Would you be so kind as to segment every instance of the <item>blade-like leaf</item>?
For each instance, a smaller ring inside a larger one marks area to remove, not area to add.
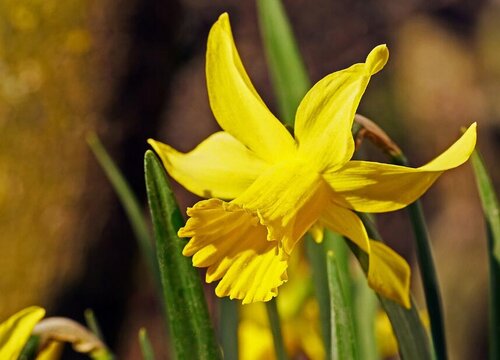
[[[433,359],[430,347],[428,335],[421,321],[416,304],[412,297],[411,302],[411,309],[406,309],[396,303],[379,295],[378,297],[382,306],[386,312],[389,318],[397,340],[401,357],[406,360],[429,360]],[[370,238],[376,240],[381,240],[380,234],[370,216],[360,213],[359,215],[367,231]],[[358,248],[353,243],[349,243],[349,245],[358,259],[364,272],[368,271],[368,258],[366,254]]]
[[[145,262],[154,278],[160,289],[160,281],[159,272],[151,236],[145,221],[142,208],[140,203],[119,169],[115,164],[100,141],[96,134],[92,133],[87,136],[88,144],[105,173],[112,186],[119,198],[122,205],[125,210]]]
[[[154,352],[150,341],[147,332],[145,328],[142,328],[139,330],[138,337],[141,349],[143,360],[155,360]]]
[[[220,322],[219,323],[219,340],[222,347],[223,354],[225,359],[238,359],[238,337],[234,334],[238,334],[238,323],[239,319],[238,310],[238,301],[229,299],[227,296],[219,299]]]
[[[157,256],[163,288],[166,312],[168,316],[170,332],[175,350],[177,359],[221,359],[221,354],[210,319],[199,274],[192,265],[190,260],[182,255],[182,250],[186,243],[185,239],[178,238],[177,233],[184,221],[171,189],[164,169],[160,161],[152,151],[147,151],[145,155],[145,166],[146,186],[156,242]]]
[[[336,360],[344,359],[349,360],[357,358],[355,344],[355,337],[354,326],[352,318],[352,308],[349,304],[343,282],[340,274],[344,269],[339,269],[339,264],[333,251],[329,250],[326,255],[327,259],[326,263],[330,304],[330,326],[331,330],[330,349],[330,353],[327,355],[329,359]]]
[[[490,352],[489,357],[492,360],[500,359],[500,262],[500,211],[497,197],[490,178],[478,151],[474,151],[471,158],[482,206],[484,212],[487,230],[488,242],[489,270],[490,281],[489,336],[489,348]]]
[[[283,121],[288,125],[293,127],[296,110],[300,102],[311,85],[288,19],[282,4],[280,0],[258,0],[259,23],[266,53],[267,60],[279,107],[279,112]]]
[[[281,329],[279,314],[276,301],[276,298],[272,298],[270,301],[266,302],[266,309],[268,314],[269,324],[271,329],[275,351],[276,357],[279,360],[285,360],[288,358],[286,353],[285,346],[283,340]]]

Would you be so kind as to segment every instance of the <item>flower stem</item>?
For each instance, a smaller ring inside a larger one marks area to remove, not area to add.
[[[435,268],[431,245],[423,210],[420,202],[417,201],[407,207],[416,241],[417,256],[422,279],[426,302],[430,320],[432,338],[435,352],[437,360],[443,360],[447,359],[447,351],[442,304],[439,285]],[[408,166],[408,162],[403,153],[391,157],[393,162],[398,165]]]
[[[276,356],[278,360],[286,360],[287,358],[282,335],[281,330],[280,321],[277,307],[276,298],[272,298],[270,301],[266,302],[266,306],[270,327],[272,332]]]

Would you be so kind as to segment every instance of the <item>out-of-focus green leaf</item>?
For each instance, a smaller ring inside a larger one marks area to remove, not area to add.
[[[139,330],[138,337],[141,349],[143,360],[155,360],[154,352],[150,341],[147,332],[145,328],[142,328]]]
[[[151,273],[157,282],[160,289],[160,277],[151,235],[145,222],[142,208],[140,203],[119,169],[115,164],[100,141],[96,134],[90,133],[87,138],[88,144],[105,173],[112,186],[119,198],[121,203],[124,208],[131,225],[144,259]]]
[[[145,155],[145,168],[146,186],[156,242],[157,257],[162,281],[166,312],[168,316],[170,332],[177,359],[221,359],[221,354],[210,319],[199,274],[191,264],[191,260],[182,255],[182,250],[186,243],[185,239],[178,238],[177,233],[184,221],[171,189],[164,169],[160,161],[152,151],[147,151]]]
[[[239,319],[238,312],[238,301],[229,299],[229,297],[224,297],[219,299],[220,322],[219,325],[219,340],[222,347],[223,353],[225,359],[238,359],[238,323]]]
[[[310,86],[310,82],[288,19],[282,4],[280,0],[257,0],[260,28],[264,44],[271,76],[278,102],[279,110],[282,119],[285,123],[293,128],[296,109]]]
[[[326,255],[327,259],[326,263],[330,304],[330,321],[331,335],[329,350],[331,351],[327,354],[327,358],[334,360],[346,360],[357,359],[355,344],[355,338],[354,325],[352,319],[352,311],[346,295],[345,286],[341,278],[339,266],[333,251],[329,250]]]
[[[368,285],[364,274],[358,274],[354,281],[353,311],[356,334],[356,341],[359,359],[368,360],[377,360],[380,358],[378,352],[375,334],[375,319],[378,306],[378,300],[373,290]]]
[[[104,341],[100,327],[98,322],[92,309],[86,309],[84,312],[84,316],[87,326],[97,338],[98,338],[102,341]]]
[[[489,359],[496,360],[500,359],[500,211],[497,197],[494,190],[491,180],[485,167],[482,159],[478,151],[474,151],[472,155],[472,163],[486,222],[488,241],[489,271],[490,279],[490,299],[489,320],[490,324],[489,333]]]
[[[279,360],[285,360],[288,358],[286,352],[282,335],[279,314],[276,301],[276,298],[272,298],[270,301],[266,302],[266,308],[268,315],[269,323],[272,334],[275,351],[276,357]]]

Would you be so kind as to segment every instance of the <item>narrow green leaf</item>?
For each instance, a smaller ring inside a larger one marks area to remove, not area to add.
[[[276,357],[279,360],[285,360],[288,358],[286,352],[281,331],[281,328],[279,315],[276,300],[276,298],[272,298],[271,300],[265,303],[268,315],[269,323],[272,333]]]
[[[445,360],[448,358],[444,325],[444,319],[439,284],[436,272],[429,233],[428,232],[425,218],[420,201],[417,200],[407,207],[414,235],[420,272],[431,326],[431,332],[433,343],[433,347],[438,360]],[[404,155],[401,153],[392,157],[394,163],[398,165],[409,166],[408,161]]]
[[[84,312],[84,317],[87,325],[94,335],[102,341],[104,341],[100,327],[98,322],[92,309],[86,309]]]
[[[239,319],[238,312],[238,303],[236,300],[232,300],[227,297],[219,298],[220,321],[219,332],[219,338],[222,348],[223,354],[225,359],[238,359],[238,323]]]
[[[327,357],[333,360],[348,360],[357,358],[356,353],[353,324],[350,305],[349,306],[340,274],[339,267],[333,251],[328,251],[326,257],[328,284],[330,304],[330,327],[331,329],[330,352]]]
[[[32,360],[36,359],[38,348],[40,341],[40,336],[36,335],[31,335],[28,339],[21,352],[19,355],[18,360]]]
[[[495,193],[494,188],[483,161],[478,151],[474,151],[471,158],[480,197],[484,213],[487,230],[490,285],[489,314],[489,359],[496,360],[500,359],[500,259],[500,211],[497,197]]]
[[[145,166],[146,186],[156,242],[157,256],[163,288],[166,312],[168,316],[170,332],[175,350],[177,359],[221,359],[221,354],[210,319],[199,274],[191,264],[191,260],[182,255],[182,250],[186,243],[185,239],[178,238],[177,233],[184,221],[169,184],[166,174],[160,161],[152,151],[147,151],[145,155]]]
[[[378,352],[375,334],[375,321],[378,305],[378,301],[374,291],[368,286],[366,278],[363,274],[358,274],[354,281],[354,293],[353,308],[356,336],[356,341],[358,352],[358,358],[365,360],[377,360],[380,358]]]
[[[143,360],[155,360],[154,352],[150,341],[147,332],[145,328],[142,328],[139,330],[138,337],[141,349]]]
[[[280,0],[257,0],[260,28],[266,52],[268,65],[278,102],[279,112],[284,122],[293,128],[296,109],[310,86],[310,82],[289,22],[286,13]]]
[[[378,295],[379,301],[389,317],[392,326],[397,340],[401,357],[406,360],[429,360],[434,359],[430,350],[429,338],[421,321],[415,302],[411,298],[411,309],[406,309],[390,300]],[[382,239],[371,217],[366,214],[358,213],[371,239],[381,241]],[[349,243],[349,245],[358,259],[361,266],[366,273],[368,269],[368,258],[366,254],[358,248],[353,243]]]
[[[154,249],[152,239],[145,221],[143,211],[140,203],[122,174],[111,158],[95,133],[90,133],[87,137],[87,141],[91,149],[117,194],[130,222],[133,231],[145,262],[154,278],[160,289],[160,277]]]

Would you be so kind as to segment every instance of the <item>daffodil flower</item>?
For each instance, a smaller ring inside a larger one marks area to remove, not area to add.
[[[16,360],[20,354],[31,334],[35,325],[45,316],[45,309],[38,307],[29,307],[14,314],[4,322],[0,324],[0,359],[11,360]]]
[[[319,239],[322,227],[326,227],[347,237],[369,256],[369,267],[367,276],[370,286],[383,295],[409,308],[409,266],[402,258],[382,243],[370,240],[362,223],[355,211],[375,213],[397,210],[418,199],[444,171],[458,166],[467,160],[475,146],[476,136],[474,123],[455,144],[434,160],[418,169],[373,162],[351,160],[355,149],[351,128],[356,109],[372,75],[381,70],[389,59],[386,45],[375,46],[364,62],[326,76],[312,87],[301,102],[296,113],[294,137],[269,110],[253,86],[242,64],[233,40],[228,15],[222,14],[209,33],[206,58],[206,75],[210,105],[217,121],[223,130],[212,135],[189,153],[180,153],[169,146],[153,140],[148,140],[160,156],[169,174],[191,192],[206,198],[187,210],[189,218],[185,226],[179,230],[179,236],[191,238],[183,250],[183,255],[192,256],[193,266],[207,267],[206,282],[220,281],[216,288],[216,295],[239,299],[246,303],[269,300],[278,294],[278,287],[287,280],[287,262],[294,248],[306,232],[312,229]]]

